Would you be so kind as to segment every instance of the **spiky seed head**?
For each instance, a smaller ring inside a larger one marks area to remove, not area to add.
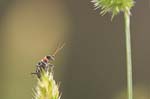
[[[37,86],[36,87],[34,91],[34,99],[60,99],[59,87],[58,84],[56,84],[55,80],[53,78],[53,72],[52,71],[48,72],[50,71],[44,71],[44,69],[41,73],[41,78],[40,79],[38,78]]]
[[[134,5],[134,1],[132,0],[93,0],[90,2],[93,2],[96,9],[101,8],[102,10],[100,13],[103,15],[107,13],[108,12],[112,13],[112,18],[116,15],[122,11],[123,12],[130,14],[130,10]]]

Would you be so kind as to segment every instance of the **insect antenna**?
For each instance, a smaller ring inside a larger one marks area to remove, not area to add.
[[[58,52],[65,46],[65,43],[61,44],[59,43],[56,48],[52,55],[54,58]]]

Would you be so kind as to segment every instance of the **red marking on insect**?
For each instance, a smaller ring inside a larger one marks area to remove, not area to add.
[[[62,44],[60,44],[62,45],[58,44],[56,49],[53,53],[52,55],[48,55],[46,56],[42,59],[40,59],[42,60],[38,62],[36,66],[36,71],[33,73],[31,74],[36,74],[38,77],[39,79],[41,76],[41,71],[43,70],[47,71],[51,68],[49,67],[54,65],[49,62],[56,60],[54,59],[57,53],[64,47],[65,43]]]
[[[41,61],[45,62],[46,63],[50,62],[49,61],[49,59],[45,56]]]

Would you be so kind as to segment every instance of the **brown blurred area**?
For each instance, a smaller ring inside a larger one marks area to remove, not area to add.
[[[67,38],[66,36],[69,30],[69,18],[64,4],[62,1],[44,0],[4,0],[2,1],[1,2],[1,6],[0,29],[1,49],[0,53],[1,53],[1,85],[0,91],[1,95],[1,99],[31,99],[33,94],[32,90],[35,86],[36,84],[35,80],[36,81],[35,77],[29,73],[34,72],[35,68],[35,64],[43,58],[46,54],[51,54],[56,47],[58,42],[65,42],[63,41]],[[57,65],[56,69],[60,73],[56,75],[58,79],[63,77],[63,72],[64,72],[62,67],[66,67]],[[61,58],[57,57],[57,62],[61,64],[62,63],[63,65],[63,57]],[[60,53],[59,57],[66,54]]]
[[[51,53],[56,46],[56,43],[65,40],[67,44],[60,54],[58,56],[54,64],[56,64],[55,71],[55,79],[61,82],[62,99],[126,99],[126,75],[125,52],[125,41],[123,15],[121,14],[114,18],[114,19],[111,23],[111,16],[108,14],[103,17],[99,15],[99,10],[95,11],[92,3],[88,0],[24,0],[0,0],[0,53],[1,57],[0,66],[0,99],[32,99],[32,88],[34,88],[36,84],[35,78],[29,74],[34,71],[36,62],[45,55]],[[150,73],[150,64],[149,60],[150,54],[150,48],[149,44],[150,40],[150,32],[149,28],[150,20],[149,21],[150,13],[150,5],[149,0],[140,1],[136,0],[136,4],[132,11],[131,21],[132,41],[133,67],[134,89],[134,99],[149,99],[150,95],[150,81],[149,77]]]

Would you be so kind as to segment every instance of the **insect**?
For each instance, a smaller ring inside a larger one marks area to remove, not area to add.
[[[42,70],[47,71],[49,71],[49,69],[54,67],[54,66],[51,62],[55,60],[55,57],[58,52],[64,47],[65,43],[61,44],[58,44],[57,47],[52,55],[48,55],[41,59],[36,65],[36,71],[30,74],[34,74],[37,75],[38,78],[42,77],[41,76],[41,72]]]

